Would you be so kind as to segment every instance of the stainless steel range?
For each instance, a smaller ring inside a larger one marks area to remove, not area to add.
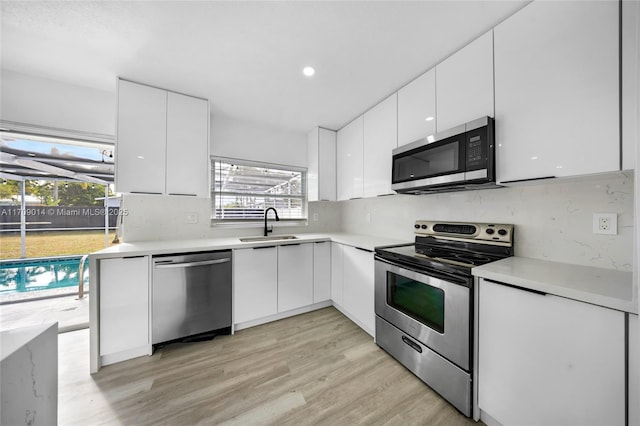
[[[446,399],[467,417],[471,416],[472,409],[473,327],[473,280],[471,268],[513,255],[514,225],[478,223],[419,221],[415,223],[415,244],[376,249],[375,278],[376,343]]]

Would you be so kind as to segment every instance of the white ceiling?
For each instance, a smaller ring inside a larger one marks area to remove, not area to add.
[[[1,62],[5,69],[114,92],[116,76],[210,99],[213,113],[305,133],[316,125],[337,129],[522,7],[527,1],[281,1],[157,1],[143,2],[121,1],[3,1],[1,28]],[[306,64],[317,68],[314,78],[305,78],[300,71]]]

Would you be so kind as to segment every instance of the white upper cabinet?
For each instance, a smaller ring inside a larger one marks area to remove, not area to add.
[[[208,101],[175,93],[169,92],[167,108],[167,151],[166,189],[167,195],[191,195],[201,197],[209,197],[209,146],[208,142],[209,128],[209,112]]]
[[[619,91],[619,2],[557,2],[537,1],[531,3],[495,28],[495,107],[497,180],[501,183],[554,176],[568,176],[620,170]]]
[[[308,171],[307,175],[308,185],[308,201],[336,201],[336,132],[323,128],[317,127],[308,133]]]
[[[337,132],[337,200],[345,200],[363,197],[363,116],[360,116]]]
[[[364,136],[363,165],[363,197],[371,197],[395,193],[391,189],[392,150],[397,147],[397,94],[394,93],[364,114],[364,127],[363,132]]]
[[[436,100],[435,69],[431,69],[399,90],[397,93],[398,123],[398,139],[397,144],[400,146],[410,143],[436,133]]]
[[[167,92],[162,90],[121,80],[118,81],[118,99],[117,122],[116,161],[115,177],[116,191],[126,193],[151,193],[162,194],[165,190],[166,136],[166,118]]]
[[[493,31],[489,31],[472,42],[436,66],[437,131],[440,132],[484,116],[494,116],[494,87],[493,64]]]
[[[622,4],[622,146],[623,160],[622,169],[635,169],[636,149],[636,143],[639,134],[640,106],[638,102],[640,78],[640,61],[637,54],[640,49],[640,36],[638,32],[640,28],[640,2],[624,0]]]
[[[156,88],[119,79],[118,84],[118,98],[116,152],[116,191],[126,193],[140,193],[182,195],[209,197],[209,109],[207,100],[179,94]]]

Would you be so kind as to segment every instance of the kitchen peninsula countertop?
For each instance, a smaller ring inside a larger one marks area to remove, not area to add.
[[[128,256],[172,254],[182,252],[190,252],[261,247],[279,245],[331,241],[372,251],[377,247],[407,243],[412,243],[408,241],[367,235],[343,233],[311,234],[298,233],[300,234],[282,234],[284,235],[295,235],[297,239],[245,242],[239,240],[245,236],[219,238],[158,241],[145,241],[129,243],[121,243],[93,253],[90,256],[96,259],[113,258]]]
[[[585,266],[521,257],[510,257],[494,262],[473,268],[472,272],[474,276],[501,282],[524,288],[529,289],[630,313],[638,314],[638,306],[633,294],[633,280],[631,272]]]

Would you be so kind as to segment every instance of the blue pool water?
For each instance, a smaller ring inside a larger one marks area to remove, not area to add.
[[[0,295],[19,293],[67,287],[77,287],[79,276],[78,270],[81,256],[63,256],[61,257],[41,258],[6,260],[0,261]],[[85,264],[84,282],[88,283],[88,260]]]

